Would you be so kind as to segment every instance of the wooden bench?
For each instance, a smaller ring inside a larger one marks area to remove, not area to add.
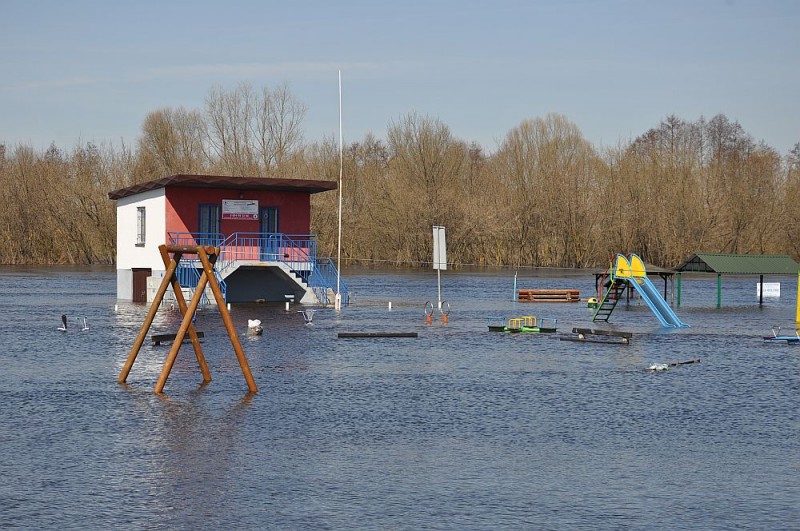
[[[151,338],[153,345],[159,345],[163,342],[175,341],[177,334],[175,333],[173,334],[162,334],[152,335]],[[205,334],[201,331],[196,331],[198,338],[203,338]],[[183,341],[188,341],[191,339],[187,331]]]
[[[518,289],[518,302],[580,302],[579,290],[575,289]]]

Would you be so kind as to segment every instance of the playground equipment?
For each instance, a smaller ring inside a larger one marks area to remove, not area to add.
[[[199,340],[201,333],[196,330],[193,324],[193,318],[207,285],[211,287],[221,316],[250,392],[257,393],[257,387],[228,310],[220,287],[216,279],[214,267],[220,253],[220,248],[211,246],[188,246],[160,245],[158,249],[165,267],[165,273],[143,324],[118,378],[118,383],[125,383],[167,290],[171,285],[177,303],[183,317],[178,333],[161,335],[161,341],[173,340],[171,349],[166,359],[159,378],[154,389],[154,393],[162,393],[177,356],[179,350],[187,334],[192,343],[204,383],[211,382],[211,375]],[[182,287],[176,273],[183,255],[197,255],[204,269],[188,306],[183,295]],[[158,336],[153,336],[154,343],[159,344]]]
[[[489,318],[488,327],[489,331],[498,332],[523,333],[553,333],[557,331],[557,320],[552,318],[538,318],[534,316],[524,316],[520,317],[511,318],[506,322],[501,318],[497,317]]]
[[[767,343],[786,342],[787,344],[791,344],[795,345],[800,344],[800,329],[795,329],[795,333],[792,335],[781,335],[781,326],[772,326],[772,336],[763,336],[763,341]]]
[[[682,322],[668,304],[648,278],[643,261],[635,254],[630,254],[630,261],[623,254],[618,254],[613,269],[609,270],[610,275],[606,284],[608,288],[596,308],[592,321],[607,321],[627,287],[631,286],[636,290],[664,327],[684,328],[689,326]]]
[[[442,323],[446,325],[448,321],[448,317],[450,312],[450,306],[449,302],[445,301],[439,301],[439,311],[442,316]],[[426,317],[426,324],[430,325],[434,311],[434,307],[431,301],[427,301],[424,306],[424,310]]]

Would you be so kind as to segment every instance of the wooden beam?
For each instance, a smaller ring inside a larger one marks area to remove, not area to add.
[[[219,310],[249,389],[253,393],[257,392],[257,387],[231,318],[227,308],[223,294],[214,274],[213,264],[216,260],[219,254],[219,249],[212,247],[213,253],[210,260],[209,255],[204,247],[197,247],[197,252],[203,267],[205,275],[214,295]]]

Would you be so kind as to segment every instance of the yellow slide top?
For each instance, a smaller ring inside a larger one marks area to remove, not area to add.
[[[617,257],[615,270],[614,275],[615,278],[631,278],[631,265],[625,256],[621,254],[618,254]]]
[[[632,253],[629,261],[623,254],[618,254],[614,276],[618,278],[641,278],[646,276],[646,272],[644,263],[638,255]]]
[[[631,254],[630,258],[631,276],[641,278],[646,276],[646,272],[644,263],[639,256],[635,254]]]

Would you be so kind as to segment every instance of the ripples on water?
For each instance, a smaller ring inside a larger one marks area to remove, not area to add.
[[[683,306],[677,312],[692,328],[667,331],[638,303],[615,311],[611,323],[636,335],[629,346],[577,344],[546,335],[510,335],[487,333],[487,316],[530,314],[558,318],[560,332],[590,325],[590,314],[583,304],[513,305],[513,275],[443,273],[443,294],[453,307],[448,324],[424,325],[423,303],[436,298],[436,275],[360,272],[347,275],[355,303],[339,313],[322,308],[309,326],[281,305],[233,305],[232,316],[243,335],[248,319],[261,318],[265,328],[263,337],[241,339],[260,392],[250,396],[219,317],[213,309],[199,312],[197,327],[207,333],[203,346],[214,380],[204,387],[190,345],[183,346],[162,397],[151,393],[169,347],[144,345],[125,386],[115,381],[146,313],[146,306],[120,303],[116,312],[114,272],[4,269],[0,273],[5,295],[0,310],[0,527],[295,528],[415,529],[420,528],[796,528],[800,518],[800,422],[798,418],[800,347],[760,343],[773,324],[794,325],[797,279],[781,277],[783,298],[757,306],[754,278],[724,279],[722,309],[716,309],[715,279],[684,280]],[[519,287],[577,288],[590,297],[594,279],[589,273],[523,277]],[[336,339],[337,331],[419,331],[418,339]],[[650,364],[700,357],[702,362],[655,374],[642,370]],[[159,312],[153,331],[176,331],[181,318],[166,308]],[[56,332],[62,312],[70,317],[70,332]],[[76,318],[86,316],[91,330],[82,333]]]

